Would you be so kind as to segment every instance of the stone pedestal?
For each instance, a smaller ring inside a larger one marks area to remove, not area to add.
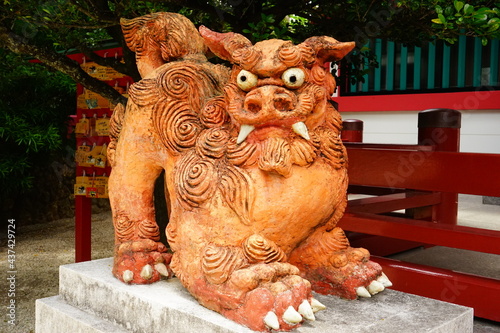
[[[166,280],[150,285],[125,285],[111,275],[112,258],[60,266],[60,295],[36,300],[36,333],[65,333],[69,332],[92,333],[159,333],[169,332],[182,333],[214,332],[221,333],[248,332],[252,331],[225,318],[217,313],[200,306],[192,296],[185,290],[177,279]],[[393,333],[409,332],[462,333],[473,332],[473,309],[391,290],[387,290],[371,298],[353,301],[343,300],[335,297],[319,295],[314,296],[321,302],[327,306],[327,310],[316,313],[316,321],[305,323],[294,332],[346,332],[355,333],[362,332]]]

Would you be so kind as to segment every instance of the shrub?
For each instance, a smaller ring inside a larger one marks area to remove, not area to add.
[[[0,188],[0,199],[4,200],[25,193],[34,187],[34,165],[49,165],[54,156],[62,153],[63,142],[66,138],[66,123],[69,114],[74,113],[76,105],[75,90],[75,85],[72,80],[59,72],[50,71],[42,65],[29,62],[25,59],[4,50],[0,50],[0,64],[4,67],[0,72]]]

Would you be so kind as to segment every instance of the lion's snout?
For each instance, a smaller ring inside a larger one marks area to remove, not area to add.
[[[283,112],[287,113],[287,112],[295,110],[297,106],[297,99],[296,95],[283,87],[275,86],[264,86],[256,89],[247,94],[244,103],[244,109],[249,112],[263,116],[261,117],[272,116],[276,116]],[[277,118],[282,118],[278,116]]]

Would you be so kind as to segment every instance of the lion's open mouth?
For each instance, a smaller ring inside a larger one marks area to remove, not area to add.
[[[259,138],[263,137],[267,137],[274,136],[270,133],[277,133],[288,132],[290,128],[291,130],[306,140],[310,140],[308,129],[304,122],[299,121],[289,125],[285,123],[281,124],[272,123],[256,126],[245,124],[241,125],[237,140],[237,144],[242,143],[252,132],[256,134]]]

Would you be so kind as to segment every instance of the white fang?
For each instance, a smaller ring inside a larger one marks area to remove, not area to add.
[[[310,138],[307,127],[304,122],[298,122],[292,125],[292,127],[293,131],[297,134],[301,136],[303,138],[307,140],[310,140]]]
[[[238,135],[236,143],[239,144],[243,142],[247,137],[255,128],[254,126],[250,125],[242,124]]]

